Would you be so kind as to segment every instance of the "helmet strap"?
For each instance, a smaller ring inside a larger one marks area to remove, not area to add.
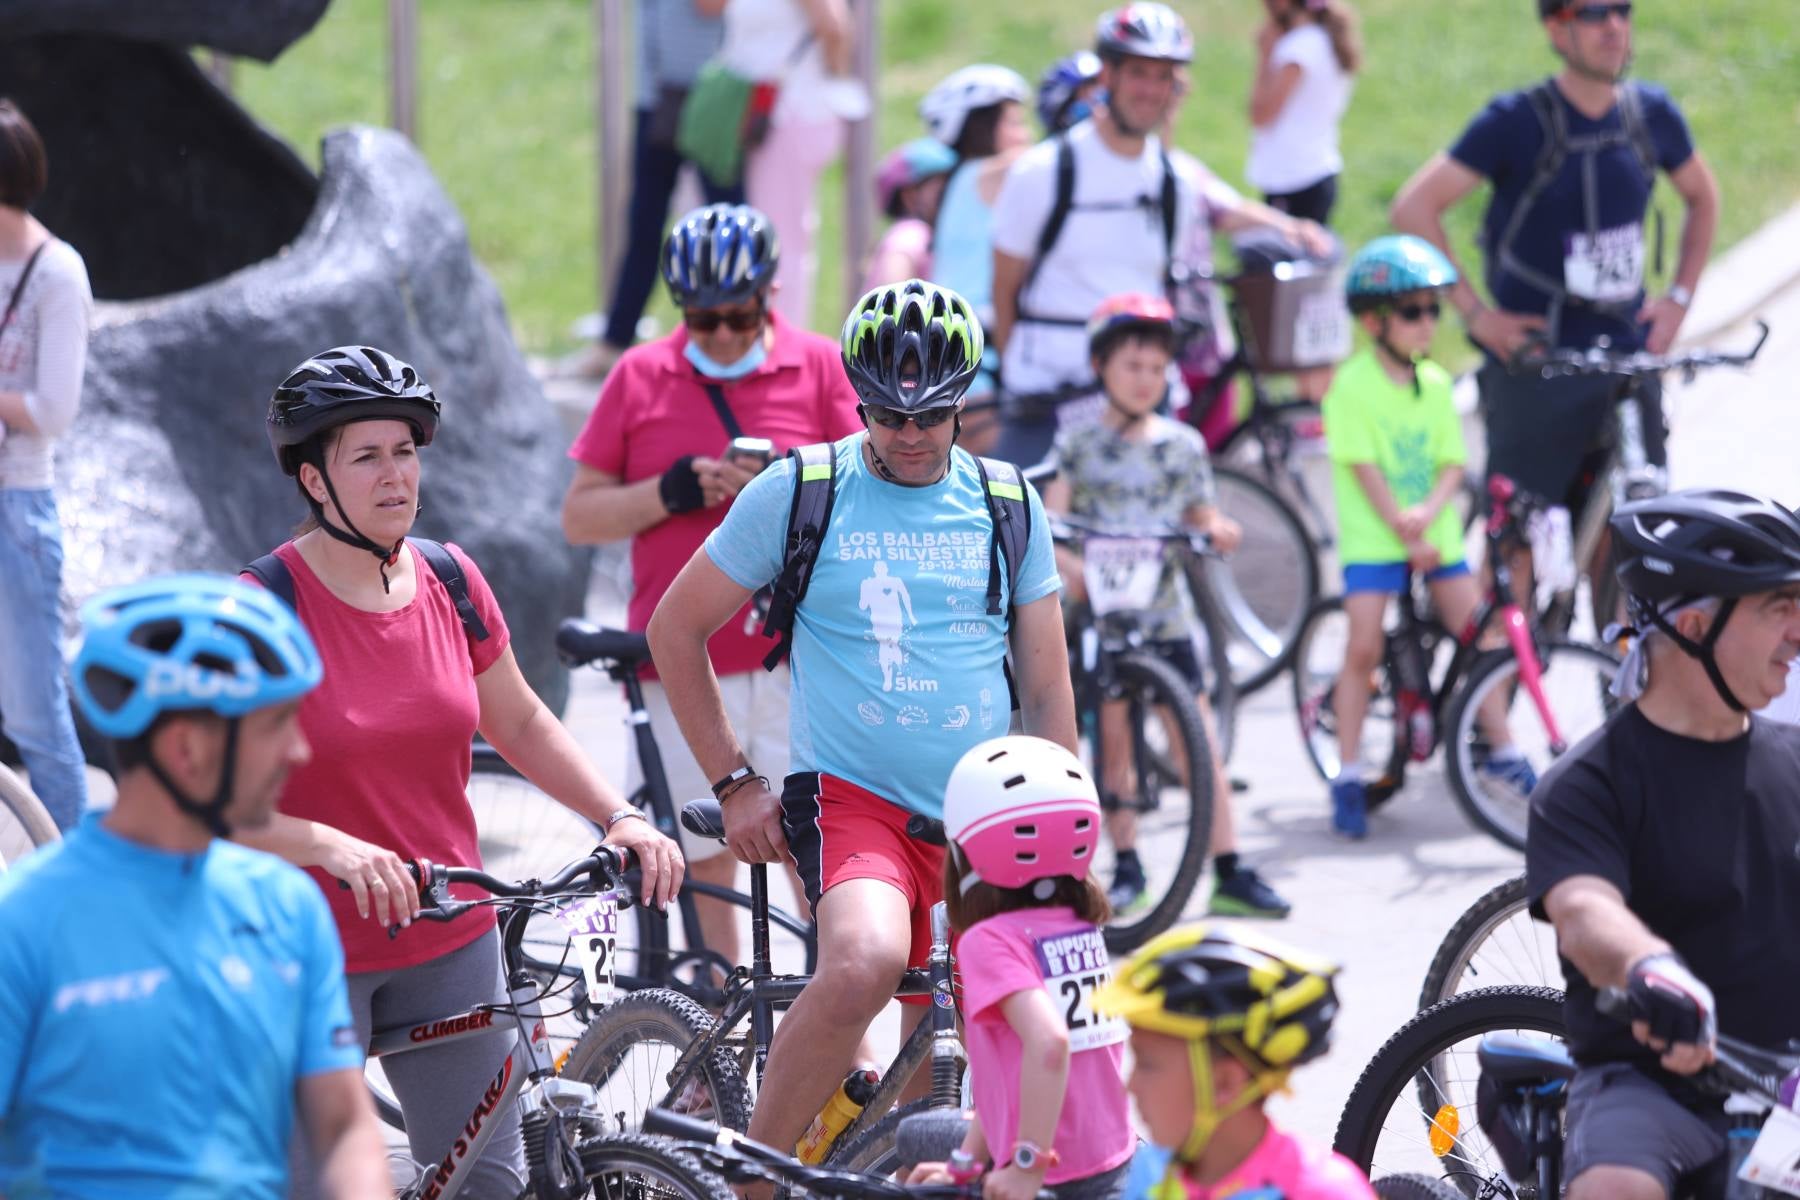
[[[315,446],[307,458],[319,473],[332,505],[343,520],[344,528],[340,529],[325,516],[322,504],[307,491],[306,497],[315,519],[327,534],[340,542],[371,553],[379,562],[384,594],[391,592],[391,583],[387,571],[397,560],[405,539],[400,539],[391,547],[385,547],[375,542],[355,528],[346,515],[324,463],[322,451]]]
[[[206,803],[196,801],[174,782],[152,754],[147,757],[146,764],[158,782],[184,814],[200,822],[215,838],[226,839],[231,835],[230,827],[223,817],[230,803],[241,719],[227,719],[227,731],[220,780],[213,799]]]
[[[1389,331],[1392,318],[1391,313],[1382,311],[1380,330],[1374,339],[1383,352],[1395,363],[1407,367],[1412,377],[1412,385],[1415,397],[1421,396],[1422,391],[1417,368],[1418,356],[1402,353],[1389,339]]]
[[[1194,1124],[1176,1156],[1181,1162],[1198,1162],[1220,1124],[1266,1097],[1285,1084],[1288,1076],[1288,1069],[1271,1067],[1257,1059],[1232,1036],[1198,1037],[1189,1042],[1190,1066],[1194,1081]],[[1245,1086],[1222,1107],[1217,1104],[1212,1064],[1212,1048],[1215,1041],[1249,1070],[1250,1077]]]
[[[1697,643],[1680,633],[1655,605],[1646,605],[1649,623],[1666,635],[1685,653],[1699,661],[1718,695],[1733,712],[1743,712],[1747,709],[1730,690],[1717,664],[1714,648],[1728,619],[1738,603],[1738,597],[1722,598],[1712,623],[1703,639]]]

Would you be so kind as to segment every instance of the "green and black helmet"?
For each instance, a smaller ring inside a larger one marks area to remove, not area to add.
[[[969,303],[956,292],[915,278],[871,290],[858,301],[843,326],[840,350],[848,378],[862,402],[909,411],[951,406],[959,402],[978,371],[984,348],[983,330]]]

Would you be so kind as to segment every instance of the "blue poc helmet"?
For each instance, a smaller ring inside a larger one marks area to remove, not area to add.
[[[1055,134],[1078,123],[1090,115],[1091,109],[1087,102],[1076,95],[1080,88],[1097,79],[1101,69],[1100,59],[1093,51],[1083,50],[1059,60],[1046,69],[1039,81],[1036,100],[1038,116],[1047,134]]]
[[[678,222],[666,240],[661,262],[662,275],[678,308],[708,308],[740,302],[765,289],[773,279],[779,262],[779,245],[774,225],[763,212],[747,205],[712,204],[693,210]]]
[[[1360,249],[1349,264],[1346,283],[1347,302],[1352,311],[1361,312],[1378,308],[1395,297],[1409,292],[1448,287],[1458,282],[1458,273],[1447,257],[1431,243],[1414,235],[1392,235],[1379,238]]]
[[[230,802],[239,718],[255,710],[297,699],[321,682],[322,660],[310,636],[283,602],[264,590],[226,576],[192,573],[161,576],[101,593],[82,608],[83,639],[73,666],[74,695],[83,714],[98,732],[117,741],[145,736],[163,714],[206,711],[229,721],[226,757],[218,794],[208,804],[193,800],[175,785],[151,756],[146,763],[182,809],[206,824],[217,837],[229,836],[222,814]]]

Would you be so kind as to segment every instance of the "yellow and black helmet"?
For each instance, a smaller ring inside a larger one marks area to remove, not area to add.
[[[1285,946],[1266,937],[1209,924],[1174,929],[1145,944],[1115,974],[1115,978],[1092,997],[1095,1011],[1120,1017],[1133,1027],[1192,1040],[1229,1038],[1272,1067],[1289,1068],[1324,1054],[1338,1006],[1333,979],[1339,969],[1335,963]]]

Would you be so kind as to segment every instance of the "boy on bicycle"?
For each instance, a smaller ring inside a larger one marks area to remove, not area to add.
[[[1337,1154],[1306,1144],[1272,1122],[1265,1112],[1266,1098],[1285,1087],[1292,1069],[1325,1053],[1337,1007],[1334,964],[1243,932],[1203,924],[1174,929],[1148,942],[1091,997],[1095,1013],[1122,1018],[1131,1028],[1132,1069],[1128,1086],[1151,1143],[1132,1160],[1123,1200],[1223,1200],[1227,1197],[1279,1196],[1289,1200],[1371,1200],[1375,1193],[1355,1166]]]
[[[1058,475],[1041,489],[1046,512],[1072,515],[1109,531],[1161,533],[1183,525],[1208,536],[1219,550],[1228,552],[1238,544],[1242,529],[1218,511],[1205,442],[1194,429],[1159,414],[1175,343],[1174,311],[1161,297],[1127,293],[1104,300],[1087,324],[1091,365],[1104,393],[1105,407],[1097,422],[1060,431],[1053,446]],[[1117,798],[1135,794],[1126,705],[1106,704],[1100,720],[1106,770],[1100,785],[1107,832],[1115,848],[1115,876],[1107,896],[1115,912],[1127,912],[1147,901],[1147,882],[1136,848],[1137,816]],[[1211,842],[1216,880],[1209,911],[1222,915],[1285,918],[1291,905],[1237,857],[1230,788],[1220,756],[1192,768],[1212,771],[1215,802]],[[1141,626],[1156,654],[1189,679],[1212,745],[1218,745],[1214,721],[1171,563],[1165,565],[1152,609],[1142,614]],[[1056,558],[1071,602],[1088,601],[1081,554],[1058,545]]]
[[[1371,693],[1369,680],[1384,658],[1383,617],[1391,597],[1410,587],[1413,572],[1423,572],[1442,626],[1454,632],[1464,629],[1478,605],[1477,587],[1464,558],[1459,514],[1449,502],[1464,485],[1466,454],[1448,372],[1426,357],[1437,327],[1441,293],[1459,278],[1449,259],[1422,238],[1402,235],[1379,238],[1359,251],[1348,267],[1347,299],[1371,342],[1342,365],[1323,404],[1325,434],[1332,467],[1349,633],[1332,701],[1342,766],[1331,786],[1333,832],[1353,840],[1367,837],[1367,808],[1361,761],[1361,732]],[[1482,770],[1526,794],[1536,785],[1535,771],[1498,728]]]

